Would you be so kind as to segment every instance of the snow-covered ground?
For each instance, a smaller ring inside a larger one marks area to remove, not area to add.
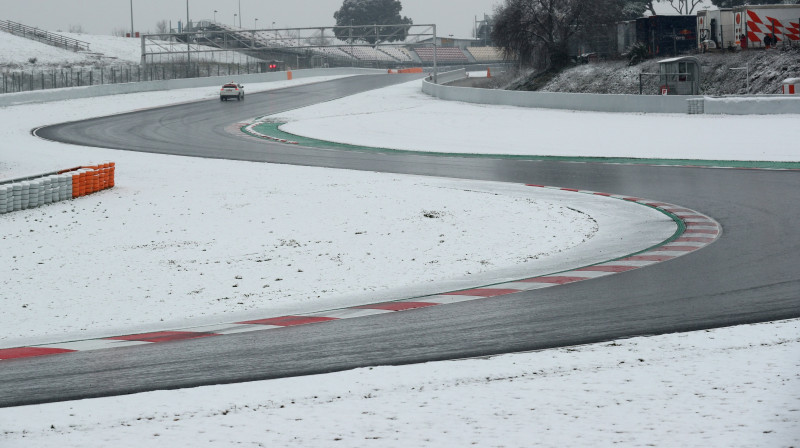
[[[575,193],[544,197],[520,186],[226,161],[212,161],[69,146],[36,140],[28,132],[34,126],[217,95],[215,89],[189,89],[168,93],[150,93],[0,108],[0,179],[104,160],[117,161],[117,185],[111,190],[61,204],[0,216],[2,288],[1,344],[52,338],[60,332],[91,334],[135,326],[145,330],[189,318],[223,320],[238,313],[336,306],[356,296],[359,300],[408,288],[440,287],[490,278],[497,269],[509,276],[543,262],[564,263],[580,252],[631,218],[660,225],[645,210],[600,198],[589,201]],[[378,367],[326,375],[4,409],[0,409],[0,445],[5,446],[331,446],[559,446],[570,445],[797,446],[800,441],[798,366],[800,350],[797,320],[495,357],[399,367]],[[554,142],[552,134],[567,116],[592,130],[639,120],[641,116],[542,111],[438,102],[416,93],[414,85],[402,85],[281,115],[293,131],[340,142],[354,132],[365,134],[359,144],[457,153],[489,133],[504,140],[483,146],[486,152],[502,143],[537,154],[557,152],[557,145],[530,145],[533,136]],[[416,113],[444,122],[452,140],[433,134],[422,149],[417,138],[392,125]],[[795,160],[771,133],[746,160]],[[412,270],[412,277],[390,285],[378,274],[365,284],[359,263],[381,274]],[[727,140],[706,158],[727,160],[739,137],[734,130],[719,137]],[[637,148],[639,157],[674,158],[674,147]],[[224,230],[235,225],[247,229],[247,246]],[[117,300],[107,300],[110,287],[129,299],[116,315]],[[697,116],[662,116],[683,129]],[[355,129],[342,116],[343,111],[362,120],[370,125]],[[708,128],[729,124],[732,117],[710,117]],[[105,317],[97,323],[86,317],[87,306]],[[792,123],[773,119],[769,124],[777,130]],[[536,132],[514,124],[542,123]],[[337,277],[344,280],[328,291],[325,285]],[[36,293],[44,287],[51,288],[52,295]],[[545,220],[536,231],[529,230],[538,220]]]
[[[407,83],[383,89],[362,93],[341,100],[299,109],[268,117],[273,121],[287,121],[280,129],[298,135],[349,144],[407,150],[457,153],[597,157],[606,157],[795,162],[800,160],[800,153],[794,145],[784,144],[797,139],[798,115],[727,116],[672,114],[634,114],[602,113],[495,106],[441,101],[422,93],[416,83]],[[397,122],[410,131],[401,138],[393,138]],[[753,131],[767,129],[769,134]],[[708,145],[709,138],[718,144]],[[766,144],[765,138],[776,145]]]
[[[86,54],[66,50],[30,40],[23,37],[17,36],[6,32],[0,31],[0,65],[8,65],[31,66],[35,64],[48,65],[59,65],[89,63],[92,59]]]
[[[435,293],[565,270],[641,251],[672,236],[676,225],[660,212],[622,200],[514,185],[180,157],[146,155],[109,150],[73,147],[34,139],[28,131],[39,125],[140,108],[152,103],[215,97],[216,89],[202,88],[170,93],[169,98],[155,99],[164,92],[123,95],[118,101],[96,98],[0,109],[0,120],[15,124],[0,130],[1,139],[12,144],[1,149],[0,178],[55,170],[102,160],[114,160],[117,168],[115,188],[78,200],[0,216],[7,277],[4,282],[1,346],[60,341],[99,335],[129,334],[145,328],[161,330],[203,323],[264,318],[288,313],[309,312]],[[40,278],[53,280],[32,290]],[[114,291],[113,307],[108,304],[108,291]],[[256,92],[260,85],[252,83],[247,90]]]
[[[0,409],[0,446],[7,448],[119,447],[333,447],[611,447],[798,447],[799,380],[798,321],[791,321],[616,341],[600,344],[468,360],[442,362],[396,367],[375,367],[322,375],[42,405]]]
[[[77,52],[45,44],[0,30],[0,66],[20,67],[26,70],[46,69],[54,67],[66,67],[74,65],[100,65],[119,64],[124,65],[139,64],[141,59],[141,38],[129,38],[106,35],[96,35],[61,32],[56,34],[72,39],[83,41],[89,44],[89,52],[81,51]],[[248,57],[236,53],[235,60],[233,52],[218,52],[214,53],[198,53],[192,57],[203,61],[226,62],[245,61]],[[193,51],[207,49],[208,47],[192,45]],[[181,55],[177,55],[175,60],[180,60]]]

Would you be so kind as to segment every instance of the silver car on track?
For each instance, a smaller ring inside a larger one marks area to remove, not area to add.
[[[245,93],[243,85],[234,82],[230,82],[223,85],[220,91],[220,101],[226,101],[229,99],[236,98],[237,101],[244,100]]]

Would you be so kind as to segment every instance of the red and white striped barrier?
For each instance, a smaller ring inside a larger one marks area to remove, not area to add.
[[[0,360],[157,343],[180,340],[192,339],[318,323],[396,312],[479,299],[495,298],[530,290],[552,287],[626,272],[677,258],[700,249],[716,241],[721,235],[721,226],[713,219],[699,212],[671,204],[632,197],[582,190],[534,185],[527,185],[531,187],[555,189],[583,194],[597,195],[633,202],[660,210],[682,224],[683,232],[661,245],[618,259],[542,276],[521,279],[468,289],[445,292],[432,295],[296,315],[290,315],[164,331],[14,348],[0,349]]]

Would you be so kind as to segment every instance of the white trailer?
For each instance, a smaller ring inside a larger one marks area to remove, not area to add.
[[[734,14],[732,9],[727,8],[712,10],[704,10],[698,11],[697,18],[698,42],[698,50],[703,51],[714,48],[726,49],[734,46],[737,39],[734,30]]]
[[[760,48],[778,45],[800,45],[800,5],[746,5],[733,8],[734,20],[734,31],[737,43],[742,48],[748,48],[755,47]]]

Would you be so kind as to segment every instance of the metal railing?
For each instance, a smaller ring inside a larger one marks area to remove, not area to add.
[[[0,71],[0,94],[23,92],[48,89],[150,81],[161,81],[165,80],[265,73],[270,71],[267,63],[246,60],[239,63],[219,63],[211,62],[152,64],[145,67],[138,65],[103,66],[97,67],[78,67],[32,70],[18,70]]]
[[[88,42],[83,41],[67,37],[15,22],[3,20],[0,20],[0,29],[9,33],[26,38],[34,40],[50,45],[75,51],[90,51]]]

